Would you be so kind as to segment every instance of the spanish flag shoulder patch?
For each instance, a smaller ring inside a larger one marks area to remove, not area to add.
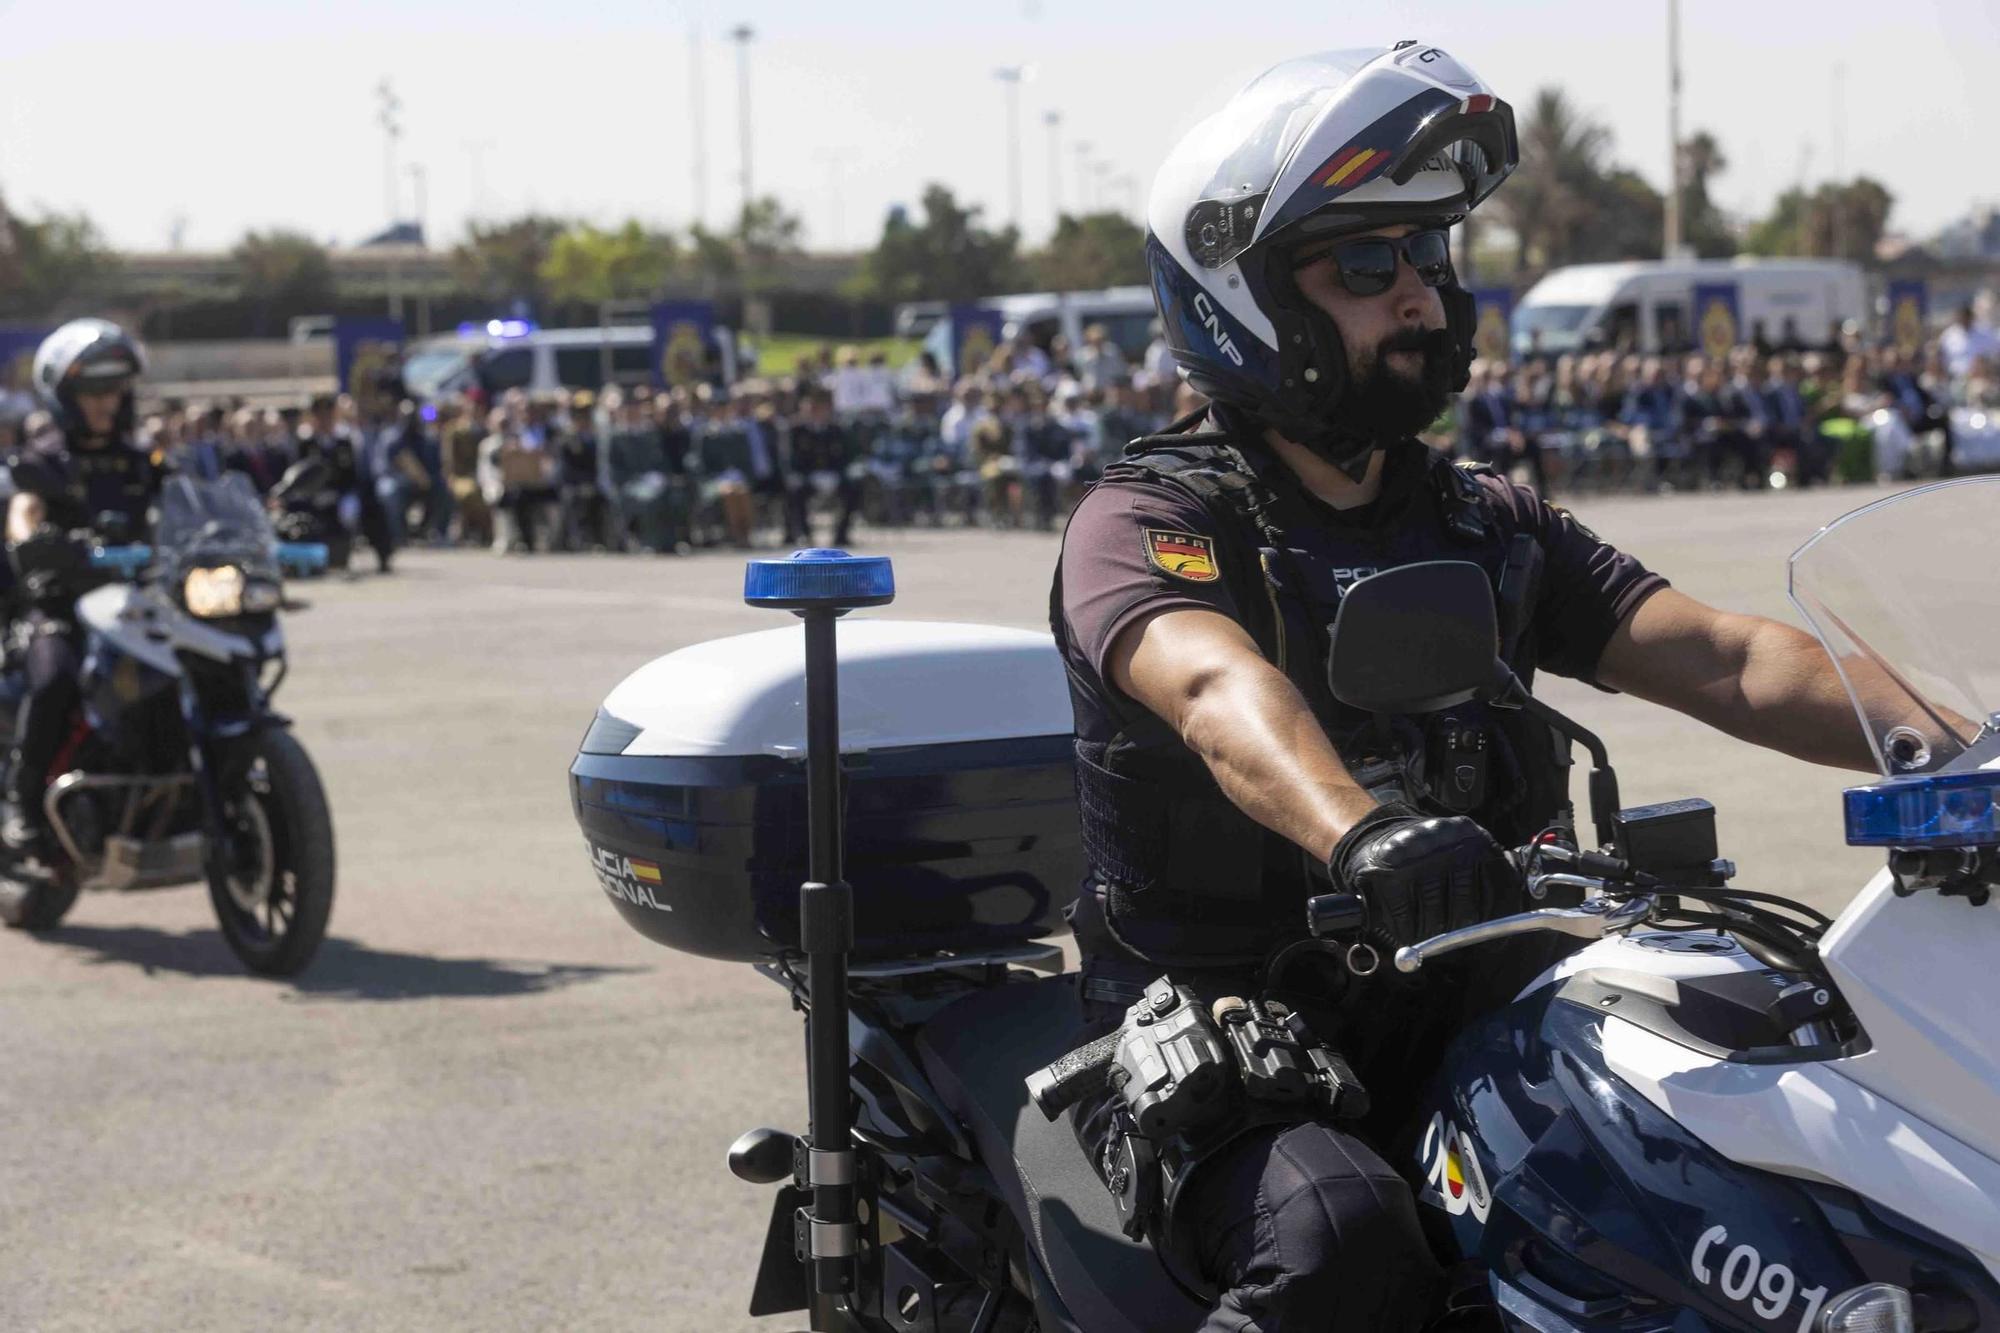
[[[1157,568],[1168,575],[1191,582],[1203,583],[1217,581],[1219,574],[1212,538],[1183,532],[1145,528],[1144,537],[1148,559]]]

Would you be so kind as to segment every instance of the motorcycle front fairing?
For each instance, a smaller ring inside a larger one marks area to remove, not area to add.
[[[1916,1294],[1918,1328],[1994,1327],[2000,1311],[2000,1039],[1979,1003],[2000,952],[2000,906],[1972,895],[1916,891],[1885,870],[1854,898],[1819,942],[1818,955],[1853,1020],[1854,1038],[1840,1046],[1761,1045],[1770,1038],[1696,1029],[1693,998],[1764,979],[1789,984],[1716,933],[1637,934],[1584,948],[1453,1048],[1417,1155],[1427,1203],[1443,1211],[1460,1251],[1489,1265],[1495,1297],[1513,1326],[1542,1330],[1724,1326],[1812,1333],[1825,1302],[1866,1283],[1890,1283]],[[1986,591],[2000,540],[2000,479],[1982,478],[1907,491],[1828,526],[1792,559],[1792,597],[1835,661],[1885,779],[1992,770],[2000,679],[2000,627]],[[1990,795],[1906,806],[1956,821],[1968,849],[1991,835]]]
[[[1492,1294],[1509,1326],[1547,1333],[1725,1328],[1817,1333],[1816,1320],[1828,1301],[1863,1284],[1885,1282],[1962,1304],[1987,1328],[2000,1318],[2000,1283],[1966,1248],[1840,1184],[1746,1166],[1620,1074],[1618,1049],[1637,1028],[1603,1001],[1633,992],[1559,982],[1541,988],[1464,1034],[1447,1065],[1451,1072],[1419,1146],[1422,1202],[1446,1213],[1458,1252],[1488,1268]],[[1607,976],[1605,964],[1640,947],[1621,942],[1587,949],[1571,979]],[[1716,960],[1719,972],[1760,970],[1741,954]]]

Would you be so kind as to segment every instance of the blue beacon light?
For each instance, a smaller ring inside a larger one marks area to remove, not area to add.
[[[882,605],[893,600],[895,590],[891,559],[881,556],[857,556],[838,549],[810,548],[793,552],[789,558],[747,561],[744,583],[744,599],[750,605],[777,609],[810,610],[839,610]]]
[[[2000,845],[2000,771],[1982,770],[1966,772],[1914,775],[1848,789],[1842,794],[1849,845],[1918,848],[1950,848]]]

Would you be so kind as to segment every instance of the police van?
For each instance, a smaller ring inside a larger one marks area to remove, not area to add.
[[[1732,260],[1641,261],[1574,265],[1553,270],[1532,287],[1513,309],[1510,338],[1516,355],[1550,355],[1604,349],[1663,355],[1688,351],[1702,343],[1694,303],[1696,286],[1730,284],[1736,291],[1738,337],[1771,349],[1824,348],[1838,345],[1843,324],[1864,322],[1869,311],[1867,286],[1860,268],[1847,261],[1737,258]]]
[[[521,320],[493,320],[486,323],[463,325],[453,334],[421,340],[410,348],[404,362],[404,382],[414,397],[427,402],[477,389],[489,399],[515,387],[536,394],[603,388],[607,383],[640,384],[654,382],[653,330],[647,325],[543,329]]]
[[[1003,337],[1010,340],[1024,331],[1035,344],[1046,350],[1058,333],[1065,338],[1072,349],[1081,346],[1085,329],[1102,324],[1109,341],[1117,345],[1129,361],[1139,362],[1151,341],[1156,312],[1152,289],[1144,285],[1069,292],[1047,292],[1006,295],[983,300],[979,305],[999,312],[1003,321]]]

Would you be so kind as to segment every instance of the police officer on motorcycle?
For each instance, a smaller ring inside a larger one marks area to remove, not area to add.
[[[62,325],[42,343],[32,363],[33,386],[59,425],[59,437],[8,460],[15,492],[9,502],[4,536],[17,585],[13,632],[26,683],[0,800],[0,835],[18,877],[46,873],[47,827],[41,796],[76,702],[80,664],[74,602],[91,580],[88,547],[92,541],[123,543],[146,540],[149,510],[159,490],[159,471],[133,441],[134,383],[145,367],[142,349],[121,327],[102,319],[84,318]]]
[[[1434,46],[1407,43],[1288,61],[1253,82],[1172,151],[1151,193],[1147,255],[1166,336],[1186,381],[1210,400],[1204,410],[1132,445],[1080,504],[1067,530],[1052,599],[1052,623],[1071,678],[1083,832],[1093,879],[1073,913],[1089,1013],[1117,1015],[1163,972],[1211,999],[1281,982],[1260,972],[1276,948],[1303,935],[1308,897],[1346,891],[1366,903],[1368,941],[1379,952],[1525,906],[1502,847],[1523,844],[1564,818],[1568,751],[1528,715],[1471,703],[1437,716],[1380,718],[1341,706],[1328,688],[1329,629],[1346,587],[1381,569],[1432,559],[1477,562],[1493,580],[1508,661],[1525,682],[1540,668],[1662,703],[1738,736],[1820,763],[1869,767],[1836,673],[1812,638],[1775,622],[1704,607],[1531,491],[1487,470],[1455,466],[1415,439],[1467,380],[1474,308],[1453,267],[1447,232],[1503,182],[1518,160],[1512,110],[1462,64]],[[1425,1241],[1411,1187],[1384,1159],[1405,1160],[1399,1120],[1466,1011],[1544,960],[1515,956],[1510,977],[1485,953],[1477,975],[1461,967],[1357,976],[1320,957],[1282,984],[1306,996],[1316,1034],[1347,1056],[1374,1097],[1364,1121],[1255,1116],[1190,1167],[1148,1233],[1172,1274],[1214,1307],[1209,1330],[1420,1329],[1445,1309],[1450,1285]],[[1115,1127],[1115,1091],[1078,1107],[1078,1137],[1099,1164]]]

